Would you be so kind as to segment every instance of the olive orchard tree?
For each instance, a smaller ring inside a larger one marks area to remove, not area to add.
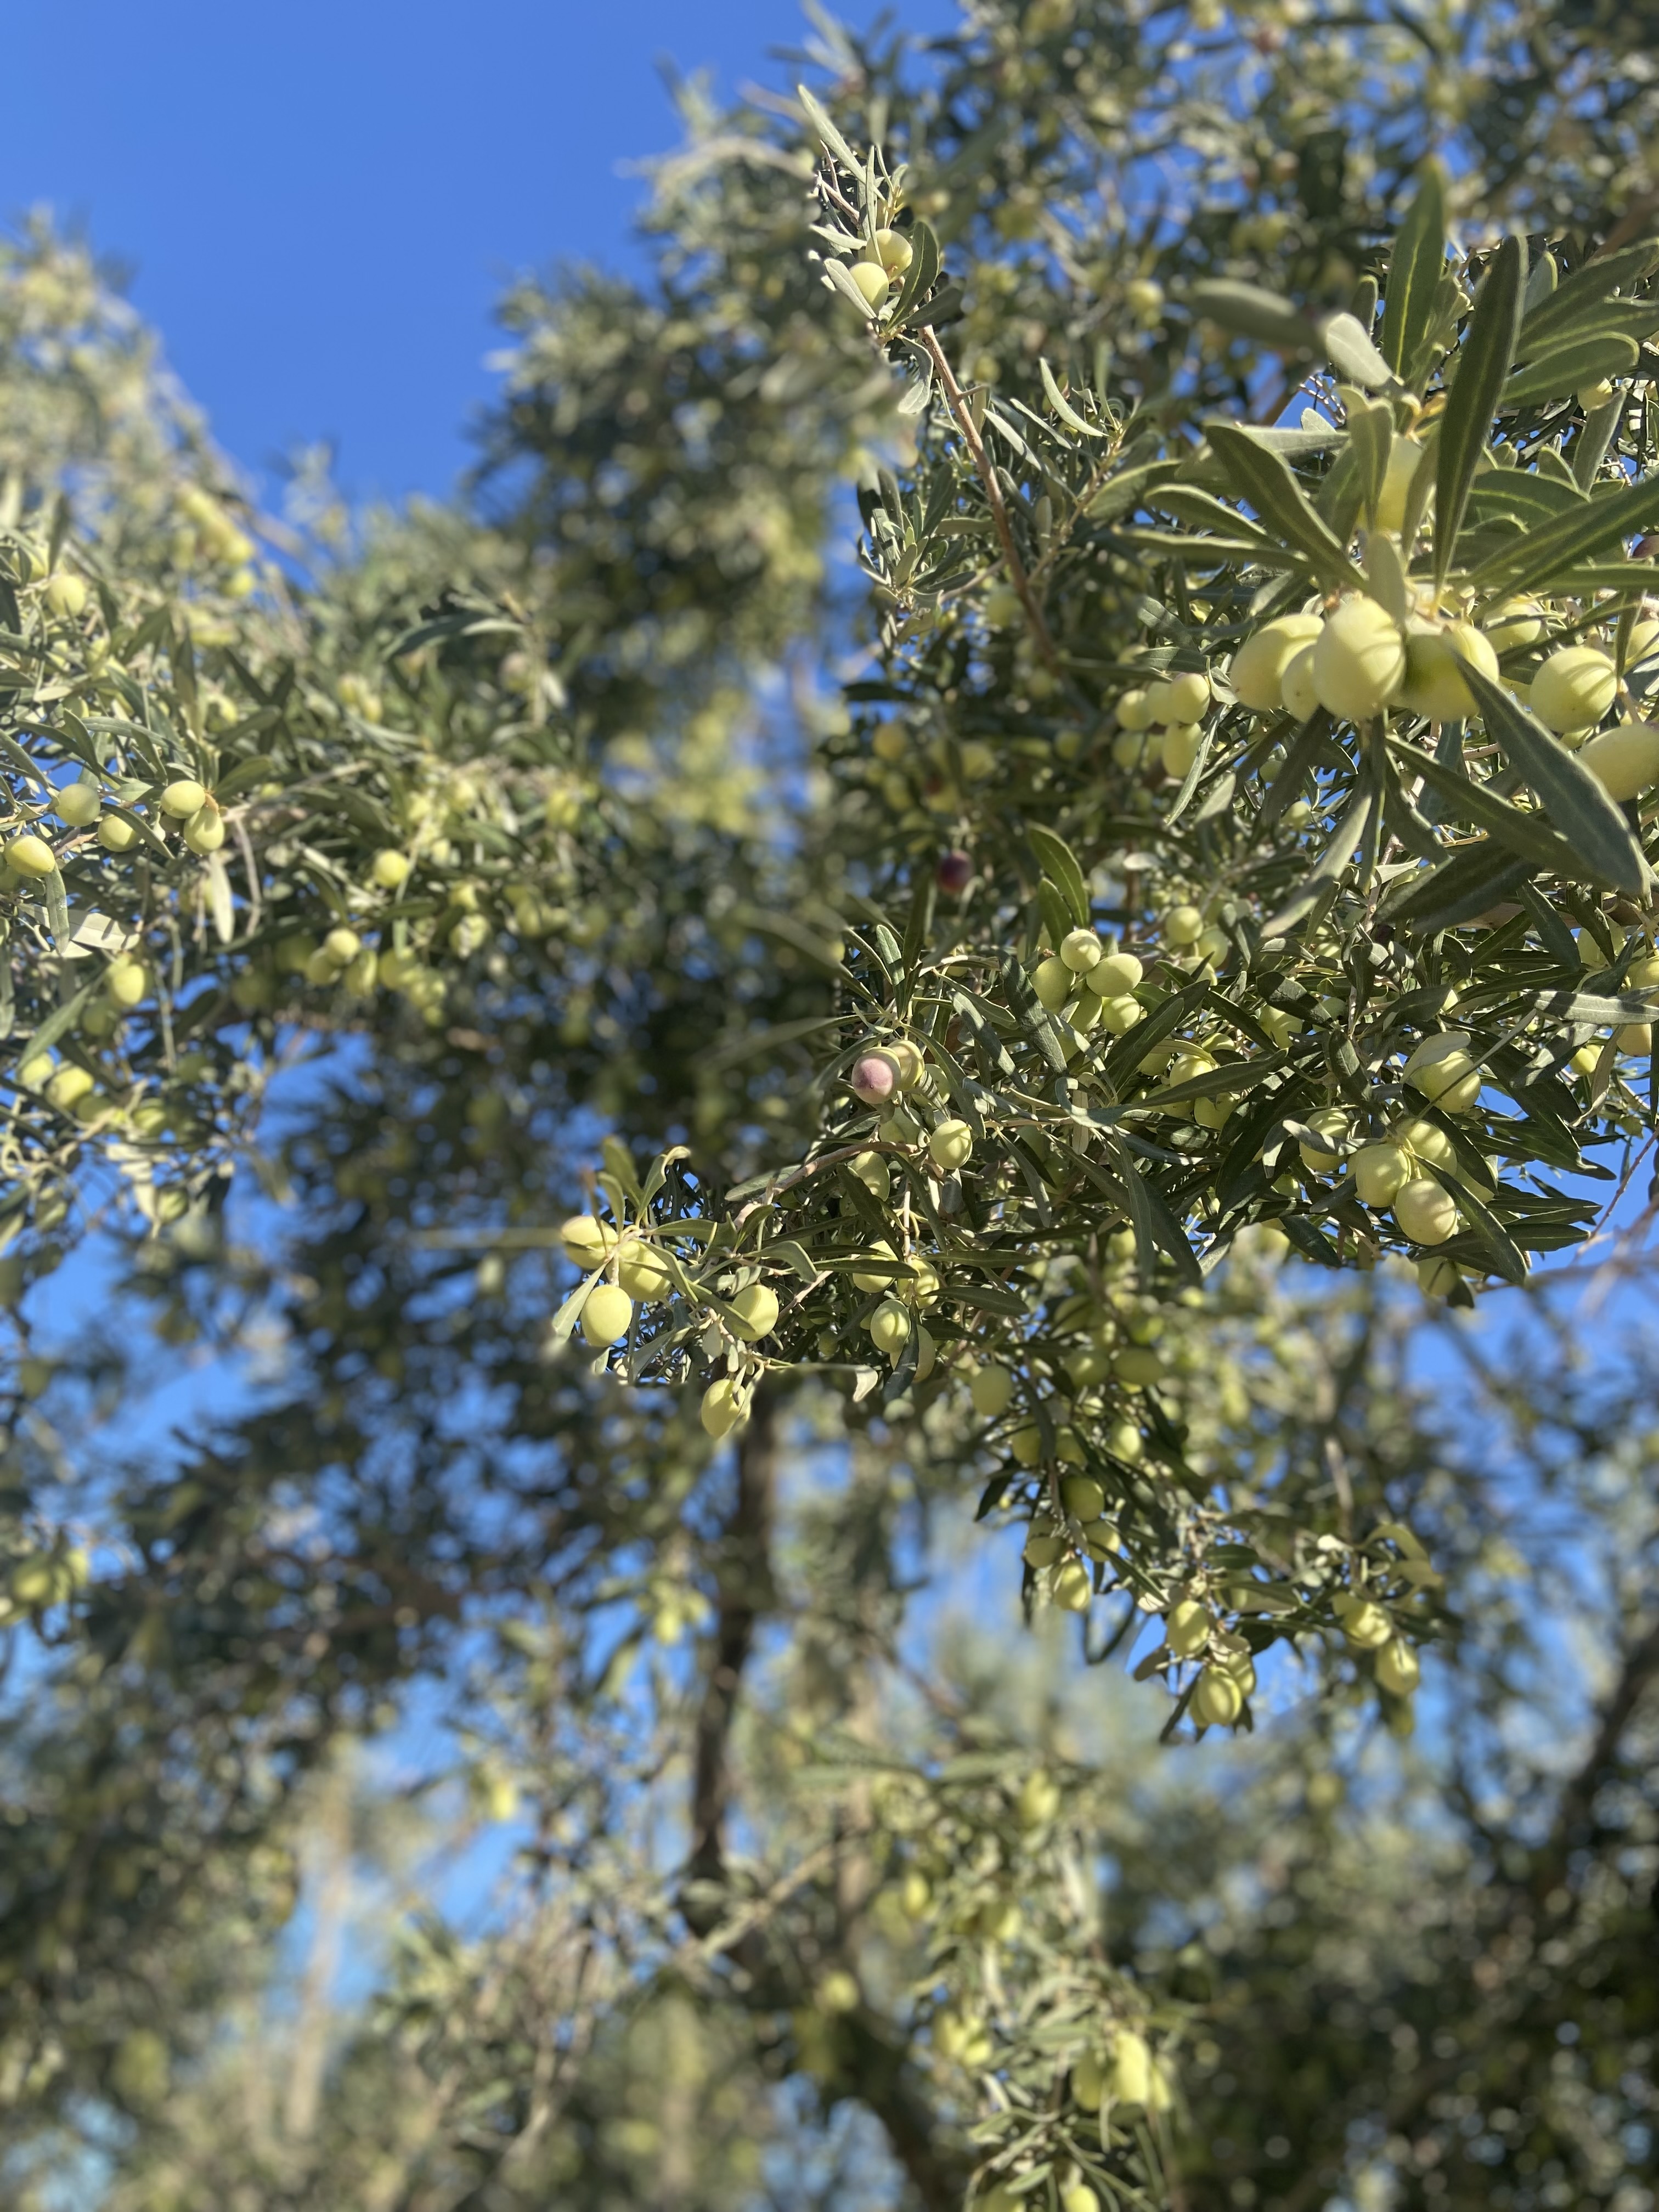
[[[1595,1578],[1571,1583],[1610,1668],[1565,1775],[1512,1731],[1549,1632],[1503,1586],[1562,1539],[1495,1551],[1506,1499],[1404,1379],[1385,1253],[1458,1302],[1586,1235],[1640,1167],[1650,1119],[1646,563],[1652,442],[1644,80],[1602,27],[1516,12],[1295,30],[1279,15],[1155,18],[1036,4],[978,13],[926,64],[821,26],[813,91],[692,129],[659,179],[659,287],[644,296],[593,278],[508,301],[516,348],[476,506],[348,531],[314,498],[287,564],[82,258],[35,240],[9,280],[11,1290],[21,1304],[9,1608],[30,1690],[11,1723],[4,2071],[19,2174],[121,2112],[115,2190],[134,2204],[711,2202],[817,2186],[824,2202],[1320,2202],[1343,2188],[1627,2204],[1652,1992],[1627,1939],[1651,1881],[1639,1757],[1655,1652],[1634,1403],[1548,1376],[1511,1403],[1519,1493],[1559,1492]],[[526,1808],[525,1881],[477,1946],[423,1922],[371,2021],[331,2022],[325,1945],[292,2035],[260,2013],[312,1808],[320,1884],[387,1827],[347,1750],[438,1684],[472,1806]],[[1139,1751],[1125,1775],[998,1694],[1000,1663],[911,1620],[919,1546],[978,1502],[955,1572],[1016,1576],[1021,1600],[1165,1681],[1112,1711],[1217,1744],[1304,1669],[1315,1701],[1230,1800]],[[88,1416],[144,1389],[131,1309],[167,1345],[258,1355],[254,1408],[151,1466],[111,1455]],[[1407,1735],[1427,1642],[1461,1687],[1425,1771],[1456,1818],[1413,1856],[1411,1796],[1337,1815],[1326,1753],[1366,1712]],[[874,656],[838,701],[812,653],[838,471],[858,478]],[[122,1326],[70,1346],[24,1337],[40,1280],[93,1223],[129,1255]],[[243,1165],[292,1212],[272,1225],[227,1203]],[[813,2124],[813,2103],[869,2114],[886,2150]],[[1425,156],[1452,113],[1464,131],[1455,193]],[[1287,1244],[1329,1275],[1310,1300],[1274,1276]],[[662,1850],[662,1787],[690,1793],[684,1847]],[[1127,1904],[1101,1923],[1102,1861]]]

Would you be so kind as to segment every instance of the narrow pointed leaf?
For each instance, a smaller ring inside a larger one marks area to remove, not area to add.
[[[1470,575],[1470,584],[1479,591],[1500,588],[1510,592],[1547,587],[1588,556],[1659,522],[1659,476],[1658,472],[1626,487],[1578,501],[1553,520],[1517,537],[1512,543],[1484,559]]]
[[[1312,508],[1285,460],[1237,425],[1213,420],[1204,424],[1206,437],[1236,490],[1286,543],[1306,556],[1322,581],[1338,586],[1358,587],[1362,580],[1342,544]]]
[[[1525,248],[1519,237],[1505,239],[1481,286],[1458,359],[1440,432],[1437,460],[1434,538],[1436,581],[1443,580],[1449,571],[1471,487],[1486,450],[1497,404],[1511,366],[1518,338],[1525,268]]]
[[[1510,377],[1501,394],[1500,405],[1509,408],[1564,396],[1603,380],[1626,375],[1635,369],[1640,349],[1634,337],[1618,333],[1595,333],[1566,340],[1560,347],[1536,357]]]
[[[1393,752],[1449,802],[1454,814],[1490,835],[1519,857],[1571,878],[1584,877],[1586,871],[1581,854],[1540,816],[1528,814],[1455,768],[1402,741],[1390,740]]]
[[[1091,903],[1082,868],[1070,846],[1056,833],[1042,824],[1029,824],[1026,836],[1045,874],[1064,896],[1077,927],[1086,927],[1090,920]]]
[[[1438,164],[1431,161],[1424,165],[1418,189],[1391,250],[1384,298],[1380,351],[1396,374],[1406,376],[1431,326],[1437,289],[1444,270],[1446,252],[1443,179]]]

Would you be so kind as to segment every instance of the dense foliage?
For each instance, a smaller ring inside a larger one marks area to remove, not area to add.
[[[1523,1288],[1531,1255],[1581,1243],[1644,1173],[1651,1128],[1653,623],[1651,91],[1618,25],[1529,9],[1298,20],[1040,1],[981,9],[927,54],[818,23],[805,91],[723,117],[687,95],[688,145],[658,172],[651,288],[586,276],[513,295],[503,398],[467,501],[355,524],[303,473],[286,524],[258,516],[82,252],[31,236],[2,281],[8,1276],[17,1340],[3,1524],[14,1667],[0,1915],[0,2075],[13,2195],[46,2204],[81,2146],[125,2207],[823,2203],[1644,2205],[1651,2170],[1654,1567],[1645,1375],[1579,1371],[1565,1308]],[[476,1886],[481,1822],[522,1847],[491,1911],[410,1911],[445,1837]],[[133,1450],[138,1410],[190,1360],[237,1386],[173,1448]],[[370,2010],[336,2010],[337,1949],[364,1932],[370,1866],[394,1936]],[[406,1790],[372,1747],[416,1710],[442,1717],[439,1770]],[[107,1315],[65,1334],[63,1258],[91,1230]],[[1426,1324],[1402,1254],[1433,1301],[1536,1313]],[[307,1867],[311,1953],[297,1978],[283,1937]],[[1103,1688],[1115,1653],[1174,1693]],[[825,555],[857,529],[863,587]]]

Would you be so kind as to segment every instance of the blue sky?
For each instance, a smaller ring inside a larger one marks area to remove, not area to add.
[[[475,9],[440,8],[428,0],[283,0],[281,7],[243,8],[216,0],[14,0],[7,10],[8,121],[0,145],[0,217],[46,202],[131,269],[135,303],[163,331],[171,360],[234,456],[257,470],[301,441],[334,437],[349,492],[447,491],[467,459],[465,422],[489,391],[489,306],[509,275],[565,257],[621,261],[641,185],[623,167],[674,142],[676,124],[657,64],[711,69],[721,91],[781,76],[768,49],[799,44],[806,27],[793,0],[629,0],[627,6],[572,0],[495,0]],[[951,0],[904,0],[903,20],[919,29],[941,30],[956,18]],[[870,21],[873,0],[845,0],[848,21]]]

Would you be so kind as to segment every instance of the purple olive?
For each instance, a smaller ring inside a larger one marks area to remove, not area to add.
[[[953,896],[960,896],[967,889],[974,873],[974,864],[970,854],[959,848],[952,848],[941,854],[936,866],[936,880],[939,889]]]
[[[850,1088],[866,1105],[878,1106],[886,1103],[898,1087],[899,1070],[892,1057],[883,1052],[874,1051],[861,1054],[854,1064],[849,1079]]]

